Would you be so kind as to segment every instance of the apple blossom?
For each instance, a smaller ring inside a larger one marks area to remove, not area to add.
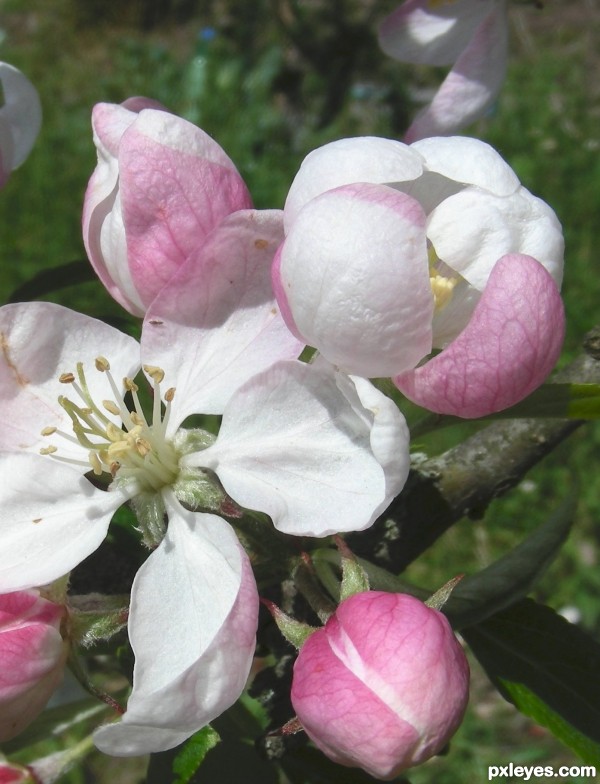
[[[109,292],[122,306],[135,315],[142,315],[162,287],[192,252],[205,243],[212,230],[230,213],[252,207],[251,198],[243,181],[231,160],[213,139],[193,124],[171,113],[149,98],[131,98],[121,105],[101,103],[94,107],[92,117],[94,140],[98,153],[98,163],[86,190],[83,214],[83,239],[89,258],[98,276]]]
[[[442,750],[461,722],[468,701],[469,669],[465,655],[444,615],[408,595],[369,591],[353,595],[342,602],[323,628],[315,630],[302,646],[294,666],[291,696],[293,706],[303,727],[316,746],[335,762],[351,767],[360,767],[376,778],[390,781],[409,767],[420,764]]]
[[[20,71],[8,63],[0,62],[0,99],[4,99],[0,109],[0,187],[4,186],[11,172],[22,164],[29,154],[41,127],[42,112],[38,93],[27,77]]]
[[[368,526],[402,488],[408,471],[408,437],[404,421],[394,404],[363,379],[351,380],[322,362],[309,365],[295,360],[304,346],[289,333],[277,309],[270,286],[270,267],[275,249],[282,240],[281,212],[239,211],[225,218],[201,248],[191,254],[148,309],[140,343],[101,322],[48,303],[11,304],[0,309],[0,389],[7,423],[0,436],[0,501],[4,510],[3,547],[0,553],[0,590],[48,582],[71,569],[101,544],[115,508],[130,500],[146,543],[155,549],[139,570],[132,587],[128,635],[136,657],[132,694],[122,721],[99,729],[94,738],[101,749],[120,756],[172,748],[233,704],[243,689],[253,656],[259,601],[248,559],[231,526],[220,516],[236,502],[270,515],[276,528],[289,533],[316,536]],[[191,414],[222,414],[219,436],[181,425]],[[138,399],[135,377],[141,366],[153,389],[153,413],[147,420]],[[133,411],[124,402],[125,391],[133,398]]]
[[[0,595],[0,743],[9,740],[21,732],[42,710],[62,678],[68,651],[68,645],[62,634],[61,628],[66,616],[65,607],[42,598],[37,590],[27,590]]]
[[[380,24],[379,41],[383,51],[394,58],[404,62],[437,66],[452,65],[452,69],[435,94],[431,103],[418,114],[405,135],[406,143],[432,136],[452,134],[483,116],[496,99],[506,75],[508,36],[508,26],[505,0],[406,0]]]
[[[344,371],[366,377],[389,376],[408,397],[434,411],[468,417],[482,416],[512,405],[535,389],[551,370],[559,354],[564,330],[564,315],[558,289],[562,278],[564,244],[560,224],[551,208],[524,188],[508,164],[487,143],[464,137],[438,137],[408,145],[392,140],[367,137],[336,141],[312,152],[304,161],[289,191],[284,212],[286,238],[273,263],[273,284],[281,310],[291,331]],[[442,352],[423,364],[433,348]]]

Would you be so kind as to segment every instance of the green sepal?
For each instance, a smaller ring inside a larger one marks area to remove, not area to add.
[[[317,629],[303,622],[298,621],[285,613],[276,605],[272,602],[268,600],[262,599],[262,602],[270,612],[275,622],[285,639],[293,645],[298,651],[311,634],[315,632]]]
[[[449,599],[453,591],[460,581],[463,579],[464,575],[460,574],[448,581],[425,601],[425,605],[433,609],[440,611]]]
[[[343,539],[339,535],[335,539],[337,547],[339,551],[341,560],[342,580],[340,590],[340,602],[356,594],[368,591],[370,588],[369,579],[367,574]]]
[[[100,641],[107,641],[127,625],[129,610],[129,595],[123,595],[109,596],[97,593],[70,597],[69,604],[71,637],[75,643],[85,647],[90,647]]]

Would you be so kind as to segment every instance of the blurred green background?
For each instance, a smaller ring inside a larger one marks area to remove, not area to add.
[[[90,131],[90,109],[98,101],[119,102],[132,95],[147,95],[201,126],[222,145],[245,177],[257,207],[282,207],[289,185],[304,155],[318,145],[343,136],[371,134],[400,138],[418,101],[432,94],[444,71],[400,65],[377,50],[376,23],[399,3],[388,0],[311,0],[255,0],[0,0],[0,58],[22,69],[39,89],[44,109],[43,129],[30,157],[0,194],[0,301],[39,271],[85,258],[80,231],[82,196],[96,159]],[[578,353],[584,333],[600,321],[600,276],[596,275],[600,219],[600,6],[597,0],[545,0],[543,10],[522,3],[511,6],[511,59],[508,78],[496,108],[469,132],[492,143],[515,169],[526,187],[551,204],[564,225],[567,246],[564,289],[568,326],[563,362]],[[600,636],[600,576],[598,542],[600,531],[600,483],[597,479],[600,427],[593,423],[579,430],[507,497],[493,503],[482,521],[462,521],[407,571],[410,580],[435,588],[457,572],[474,572],[509,550],[571,493],[579,497],[576,527],[566,547],[533,594]],[[572,755],[496,696],[478,667],[474,667],[472,703],[467,719],[452,744],[452,753],[410,773],[412,784],[486,780],[488,764],[577,764]],[[144,780],[142,762],[114,760],[95,754],[86,771],[74,771],[64,780],[77,784],[92,781],[128,784]],[[62,289],[50,298],[100,317],[118,317],[119,309],[95,281]],[[467,426],[448,429],[415,446],[432,454],[444,450],[473,429]]]

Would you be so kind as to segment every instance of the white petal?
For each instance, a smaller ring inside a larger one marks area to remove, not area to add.
[[[472,285],[480,291],[484,288],[493,266],[501,256],[514,252],[533,256],[548,270],[559,287],[562,279],[564,243],[561,226],[553,210],[545,203],[521,187],[517,192],[506,198],[500,198],[471,187],[449,198],[437,207],[429,217],[427,233],[440,259],[460,274]]]
[[[258,596],[249,561],[230,526],[218,516],[185,511],[169,494],[165,498],[169,521],[166,537],[138,572],[133,585],[129,632],[136,658],[133,690],[122,722],[99,729],[95,737],[97,746],[108,753],[126,756],[171,748],[212,720],[234,703],[243,690],[253,658],[258,612]]]
[[[166,371],[166,383],[177,388],[171,421],[172,429],[191,413],[221,413],[232,392],[252,375],[279,360],[298,357],[304,345],[290,334],[282,319],[272,291],[270,267],[273,256],[282,239],[282,215],[280,211],[242,210],[226,218],[210,236],[198,256],[192,255],[157,298],[148,311],[142,335],[142,354],[145,362],[159,366]]]
[[[26,76],[17,69],[6,63],[0,63],[0,79],[4,96],[4,105],[0,107],[0,120],[6,122],[11,129],[13,146],[10,168],[14,169],[21,165],[30,152],[41,127],[42,115],[41,103],[36,89]]]
[[[308,344],[317,348],[325,358],[346,372],[367,377],[382,377],[394,375],[397,368],[407,369],[415,366],[431,349],[431,321],[433,313],[433,300],[429,278],[424,213],[416,201],[384,185],[354,184],[324,193],[312,200],[300,211],[281,249],[279,266],[280,284],[296,328]]]
[[[389,454],[396,444],[398,455],[403,455],[406,447],[404,426],[400,423],[388,428],[385,450],[375,433],[377,457],[372,443],[373,411],[357,413],[355,397],[351,403],[338,387],[332,370],[296,362],[282,362],[247,382],[231,399],[224,413],[221,429],[214,445],[185,459],[187,463],[213,469],[232,498],[245,507],[262,511],[270,515],[276,527],[285,532],[299,535],[324,536],[338,531],[361,530],[369,526],[388,497],[387,476],[378,458]]]
[[[431,138],[423,139],[412,144],[410,148],[419,152],[425,160],[425,169],[429,172],[434,172],[458,183],[477,186],[498,196],[507,196],[517,191],[520,185],[518,178],[512,169],[493,147],[482,141],[469,137],[455,136],[447,137],[438,136]]]
[[[76,372],[76,362],[83,361],[90,394],[98,404],[112,396],[105,375],[95,370],[94,361],[97,356],[106,356],[119,385],[122,377],[135,375],[139,367],[139,346],[135,340],[104,323],[51,303],[31,302],[0,307],[0,342],[2,349],[0,360],[0,397],[3,413],[3,426],[0,432],[0,448],[11,450],[37,451],[55,440],[41,437],[40,432],[44,427],[53,426],[72,432],[71,420],[58,403],[59,394],[80,401],[69,384],[62,384],[57,380],[62,373]],[[87,451],[55,436],[61,455],[87,460]]]
[[[287,197],[284,210],[284,223],[287,234],[299,211],[307,202],[324,192],[340,186],[359,182],[380,183],[378,184],[415,180],[423,172],[423,162],[421,156],[413,149],[398,141],[374,137],[358,137],[338,140],[325,145],[311,152],[304,160],[293,182]]]
[[[495,101],[505,79],[508,49],[508,28],[504,6],[493,9],[481,23],[468,45],[454,64],[452,69],[439,88],[429,106],[419,113],[405,134],[405,141],[410,142],[432,136],[453,134],[480,118]]]
[[[66,574],[97,548],[105,537],[112,514],[127,498],[120,492],[105,492],[97,489],[78,471],[45,457],[28,454],[0,453],[0,507],[2,511],[2,546],[0,550],[0,593],[46,584]]]
[[[384,511],[394,498],[403,488],[407,478],[410,466],[409,440],[410,436],[405,419],[395,403],[364,378],[346,375],[337,371],[335,375],[336,383],[356,413],[363,421],[370,432],[370,444],[374,456],[383,468],[386,480],[386,497],[376,511],[376,516]]]
[[[483,18],[498,0],[456,0],[433,3],[429,0],[408,0],[382,21],[379,30],[379,42],[384,52],[390,56],[403,62],[443,66],[453,63],[466,46]]]

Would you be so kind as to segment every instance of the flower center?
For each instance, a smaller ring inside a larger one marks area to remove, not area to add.
[[[455,273],[440,260],[432,244],[429,244],[428,253],[430,284],[434,298],[434,314],[440,313],[452,299],[454,289],[461,277]]]
[[[153,382],[153,408],[151,424],[147,421],[138,397],[138,387],[131,378],[123,378],[123,385],[133,402],[133,410],[129,410],[110,371],[109,361],[99,356],[95,361],[96,370],[105,375],[114,397],[102,401],[101,407],[93,400],[88,387],[82,363],[77,363],[76,374],[66,373],[59,377],[60,383],[71,385],[79,400],[75,401],[65,396],[58,396],[59,403],[71,419],[74,436],[53,427],[44,428],[42,436],[57,435],[88,450],[88,462],[57,456],[58,448],[51,445],[40,450],[41,454],[51,455],[57,459],[91,468],[97,477],[107,472],[118,482],[136,482],[139,492],[157,492],[164,486],[174,484],[178,477],[180,453],[166,436],[166,432],[175,388],[169,388],[164,394],[165,409],[163,416],[160,385],[164,377],[164,370],[145,364],[144,369]],[[121,426],[115,423],[105,412],[117,417]]]

